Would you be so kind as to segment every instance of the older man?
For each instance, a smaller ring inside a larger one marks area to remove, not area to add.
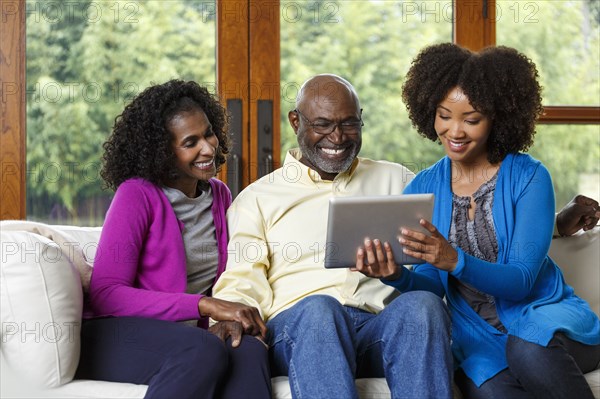
[[[414,175],[401,165],[358,157],[362,142],[362,112],[357,94],[349,82],[335,75],[319,75],[305,82],[298,95],[295,109],[287,115],[297,137],[299,148],[288,153],[282,167],[252,184],[238,196],[227,214],[231,236],[227,269],[214,288],[214,296],[257,307],[267,322],[272,369],[274,375],[288,375],[293,398],[356,398],[355,377],[386,377],[393,397],[430,398],[451,398],[452,356],[450,350],[450,322],[446,307],[439,297],[427,292],[398,293],[378,280],[344,269],[327,270],[323,266],[325,249],[328,200],[334,196],[387,195],[399,194]]]

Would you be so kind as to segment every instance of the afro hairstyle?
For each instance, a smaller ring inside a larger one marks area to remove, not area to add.
[[[175,158],[171,145],[172,136],[167,127],[170,121],[179,113],[200,110],[205,113],[219,142],[215,162],[218,171],[226,159],[226,155],[229,151],[229,142],[227,133],[228,119],[225,109],[213,95],[205,88],[192,81],[171,80],[166,83],[150,86],[137,95],[124,109],[121,115],[117,116],[111,135],[104,144],[103,165],[100,173],[107,186],[115,190],[125,180],[135,177],[143,178],[157,185],[163,185],[175,176]]]
[[[412,124],[421,135],[433,141],[439,141],[434,126],[437,108],[453,88],[459,87],[469,100],[474,109],[490,118],[491,124],[490,136],[488,140],[488,160],[493,164],[500,162],[507,154],[525,151],[532,145],[535,132],[535,123],[542,112],[541,97],[541,87],[538,81],[538,74],[535,64],[527,57],[513,48],[503,46],[489,47],[476,53],[451,43],[444,43],[424,48],[412,62],[402,89],[402,95]]]

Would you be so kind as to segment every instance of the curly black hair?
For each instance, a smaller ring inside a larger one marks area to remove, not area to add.
[[[452,43],[446,43],[425,47],[412,62],[402,89],[402,98],[406,105],[412,124],[421,135],[433,141],[439,141],[434,128],[436,109],[454,87],[459,87],[468,98],[474,109],[490,118],[491,128],[488,144],[488,160],[493,164],[500,162],[508,154],[526,150],[532,145],[535,132],[535,123],[542,112],[541,97],[541,87],[538,81],[538,73],[535,65],[528,57],[514,49],[505,46],[489,47],[477,52],[473,52]]]
[[[105,151],[102,157],[103,165],[100,173],[107,186],[115,190],[121,183],[130,178],[140,177],[160,186],[175,176],[175,156],[171,147],[172,136],[166,126],[179,113],[193,111],[199,109],[205,113],[219,142],[215,161],[217,172],[225,162],[229,149],[229,141],[227,133],[228,117],[224,108],[214,96],[205,88],[192,81],[184,81],[175,79],[162,84],[150,86],[140,93],[124,109],[121,115],[117,116],[111,135],[103,145]]]

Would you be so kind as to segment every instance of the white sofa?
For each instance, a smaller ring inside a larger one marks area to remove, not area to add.
[[[93,262],[101,229],[70,226],[50,226],[18,221],[0,222],[1,263],[0,288],[1,343],[0,347],[1,397],[110,398],[142,398],[148,387],[141,385],[82,380],[72,380],[79,360],[80,328],[83,296],[80,275],[82,258]],[[596,313],[600,315],[600,226],[591,231],[571,237],[552,240],[551,255],[563,269],[567,282],[574,286],[577,293],[589,302]],[[357,379],[357,385],[361,398],[389,398],[390,394],[385,379]],[[273,394],[275,398],[291,398],[287,377],[275,377],[273,381]],[[600,369],[586,375],[596,398],[600,398]]]

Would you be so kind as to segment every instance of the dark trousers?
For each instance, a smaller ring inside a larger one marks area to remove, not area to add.
[[[232,398],[271,398],[271,387],[267,348],[254,337],[244,336],[239,347],[232,348],[229,340],[225,343],[206,330],[174,322],[134,317],[118,317],[97,319],[84,321],[82,328],[81,358],[75,378],[149,385],[145,398]]]
[[[508,368],[482,384],[479,388],[460,370],[456,373],[455,380],[465,398],[497,399],[528,398],[565,398],[594,399],[593,394],[583,374],[594,370],[600,364],[600,345],[589,346],[572,340],[561,333],[556,333],[546,348],[511,335],[508,338],[506,350]]]

